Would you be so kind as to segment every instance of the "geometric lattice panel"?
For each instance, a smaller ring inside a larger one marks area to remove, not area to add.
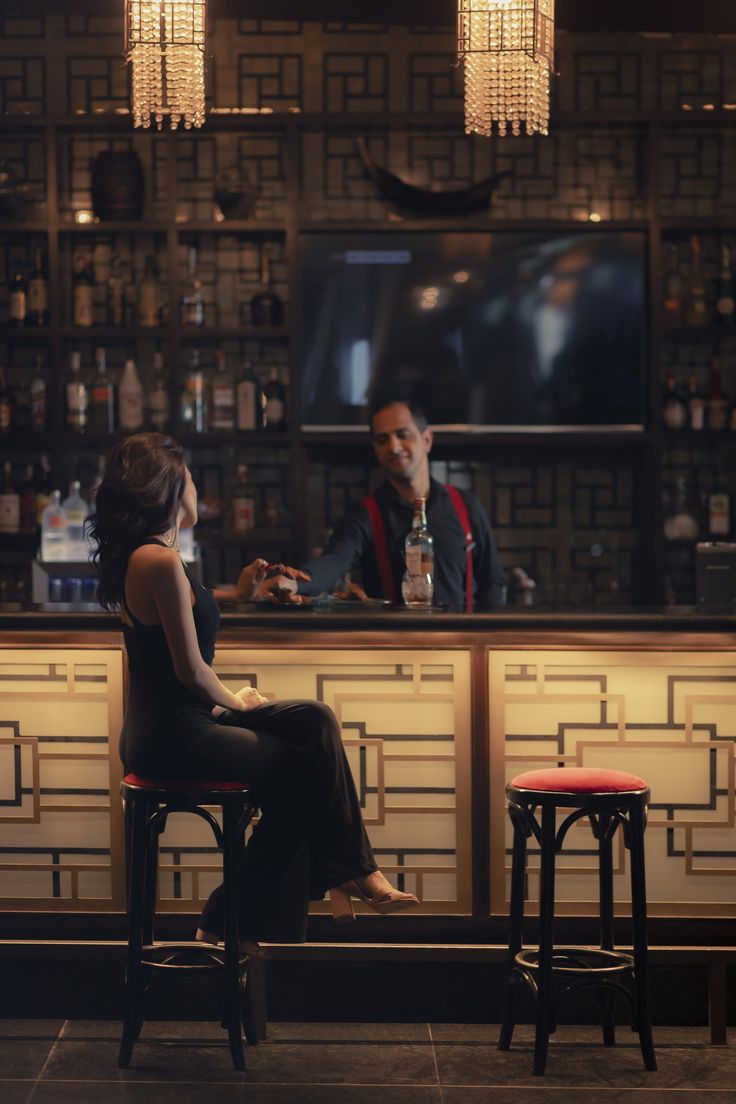
[[[233,689],[251,683],[269,698],[325,701],[337,716],[372,844],[381,868],[400,886],[418,895],[423,913],[466,914],[471,912],[470,795],[470,659],[468,651],[441,651],[344,649],[340,651],[295,649],[266,651],[220,648],[214,663],[219,676]],[[209,852],[199,853],[191,841],[173,833],[193,830],[173,826],[162,838],[163,854],[171,858],[175,849],[185,873],[211,862]],[[196,905],[186,892],[193,887],[190,876],[163,906],[172,910],[195,911]],[[199,892],[205,897],[218,878],[205,870],[198,874]],[[326,904],[316,904],[314,911],[325,911]]]
[[[733,885],[736,866],[734,747],[736,740],[736,666],[732,652],[531,652],[525,650],[490,654],[490,681],[492,781],[492,911],[496,914],[506,911],[512,836],[504,809],[504,784],[520,771],[550,766],[608,767],[631,772],[647,779],[651,792],[646,842],[648,908],[653,915],[736,915]],[[560,913],[587,914],[597,910],[597,849],[587,822],[582,821],[571,832],[558,862],[557,908]],[[615,838],[615,896],[620,905],[629,900],[628,860],[619,831]],[[538,901],[538,851],[531,847],[528,900],[534,908]]]
[[[104,649],[98,645],[94,650],[50,649],[0,650],[0,904],[5,910],[120,911],[124,906],[124,875],[121,816],[117,793],[121,772],[116,749],[122,716],[122,656],[120,648]]]

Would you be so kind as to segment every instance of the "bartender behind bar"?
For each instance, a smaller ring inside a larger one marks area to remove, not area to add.
[[[501,565],[488,520],[476,495],[440,484],[429,475],[429,459],[433,435],[423,411],[415,403],[396,398],[384,398],[374,403],[369,414],[372,445],[386,478],[356,511],[342,519],[334,529],[325,552],[302,565],[309,582],[280,576],[263,583],[264,592],[275,585],[293,593],[315,595],[331,590],[337,582],[358,563],[362,572],[363,587],[368,596],[400,601],[404,561],[404,540],[412,525],[414,500],[426,498],[427,525],[434,541],[434,604],[469,611],[504,603],[504,581]]]

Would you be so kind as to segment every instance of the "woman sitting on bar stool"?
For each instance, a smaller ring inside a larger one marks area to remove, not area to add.
[[[178,531],[197,522],[197,493],[180,446],[166,434],[144,433],[121,439],[111,454],[90,525],[99,577],[98,599],[106,609],[120,612],[129,662],[130,690],[120,742],[120,754],[126,771],[153,780],[195,781],[210,778],[251,782],[257,794],[261,817],[245,850],[239,889],[239,929],[241,941],[299,942],[305,940],[308,900],[322,898],[329,890],[335,920],[353,919],[352,897],[359,898],[380,914],[396,912],[419,904],[415,896],[395,890],[376,866],[334,714],[322,703],[301,700],[270,703],[250,686],[232,694],[211,668],[220,616],[215,596],[250,600],[266,575],[267,563],[259,559],[243,569],[233,591],[209,591],[192,576],[178,554]],[[213,891],[203,910],[196,938],[213,944],[223,937],[223,895],[221,886]]]

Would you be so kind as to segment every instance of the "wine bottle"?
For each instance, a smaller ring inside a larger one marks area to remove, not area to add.
[[[216,362],[215,373],[212,380],[212,430],[218,432],[225,432],[235,430],[235,398],[233,380],[232,376],[228,368],[224,353],[221,349],[217,349],[215,354]]]
[[[88,395],[87,388],[81,374],[81,354],[77,351],[72,351],[70,359],[70,372],[66,387],[66,399],[67,409],[66,420],[67,426],[71,431],[79,433],[85,432],[87,425]]]
[[[283,324],[284,314],[283,302],[273,289],[271,275],[270,251],[268,245],[263,245],[261,252],[261,289],[251,298],[251,318],[254,326],[262,326],[275,327]]]
[[[208,425],[208,411],[205,376],[200,366],[198,350],[194,349],[190,355],[190,366],[184,379],[181,397],[181,417],[184,429],[190,432],[206,433]]]
[[[144,274],[138,289],[138,324],[144,328],[150,328],[158,326],[160,322],[158,269],[155,255],[149,254],[145,257],[144,268]]]
[[[96,372],[91,386],[89,410],[89,426],[92,432],[103,433],[113,433],[115,429],[115,387],[108,374],[106,360],[106,353],[102,347],[95,350]]]
[[[696,235],[692,235],[690,244],[691,254],[689,279],[687,287],[685,323],[689,326],[705,326],[708,322],[708,315],[705,282],[702,269],[702,249],[700,237]]]
[[[30,402],[31,424],[34,432],[43,432],[47,427],[47,386],[41,353],[36,353],[35,368],[30,384]]]
[[[266,430],[274,432],[282,431],[285,427],[286,421],[286,386],[280,381],[277,367],[273,366],[270,370],[270,377],[262,390],[263,414],[263,425]]]
[[[159,349],[154,353],[153,362],[153,374],[151,391],[149,397],[149,417],[152,428],[159,432],[165,432],[168,426],[170,409],[170,401],[168,385],[164,369],[163,355]]]
[[[716,318],[719,324],[725,327],[733,326],[736,319],[736,290],[734,286],[733,255],[733,245],[727,239],[723,239],[721,243],[719,272],[716,291]]]
[[[262,406],[259,382],[253,372],[250,364],[246,360],[242,367],[241,375],[236,387],[236,422],[238,431],[254,431],[262,428]]]
[[[118,388],[119,420],[119,427],[126,432],[131,433],[139,431],[143,425],[143,387],[137,371],[134,359],[127,357],[124,369]]]
[[[731,495],[720,479],[715,489],[709,493],[707,501],[708,511],[708,529],[709,535],[715,538],[728,538],[731,534],[732,515]]]
[[[83,327],[89,327],[93,325],[94,317],[94,282],[89,259],[84,255],[78,255],[75,262],[75,273],[73,283],[73,304],[72,321],[74,326]]]
[[[43,255],[41,247],[36,247],[34,251],[34,266],[28,278],[27,298],[28,316],[29,325],[42,326],[48,325],[48,281],[43,265]]]
[[[8,385],[7,380],[7,373],[4,366],[0,364],[0,434],[12,432],[15,428],[15,418],[16,404],[15,395]]]
[[[27,319],[27,286],[20,267],[17,267],[9,286],[8,297],[8,308],[9,324],[13,326],[25,326]]]
[[[689,376],[688,385],[687,410],[688,415],[687,422],[689,429],[695,431],[702,431],[705,427],[706,400],[699,385],[697,373],[693,373]]]
[[[196,247],[190,247],[188,259],[188,277],[181,298],[181,325],[187,327],[200,327],[204,325],[205,317],[204,302],[201,281],[198,274],[197,259],[197,251]]]
[[[673,372],[668,372],[666,376],[662,410],[662,420],[664,427],[668,430],[681,430],[687,425],[687,410],[678,392],[676,377]]]
[[[107,324],[112,327],[122,327],[125,323],[125,311],[124,288],[118,255],[113,253],[111,260],[111,267],[107,282]]]

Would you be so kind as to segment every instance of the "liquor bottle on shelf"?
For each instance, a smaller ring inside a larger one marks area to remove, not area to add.
[[[66,385],[66,420],[67,428],[76,433],[83,433],[87,430],[88,395],[87,388],[81,374],[81,354],[76,350],[71,353],[69,378]]]
[[[27,464],[25,471],[24,478],[21,486],[19,498],[20,520],[20,532],[30,534],[35,533],[37,526],[37,499],[33,464]]]
[[[35,367],[30,383],[30,412],[32,429],[36,432],[44,432],[47,427],[48,406],[47,399],[47,383],[41,354],[37,352],[35,360]]]
[[[687,411],[688,415],[687,424],[689,429],[695,431],[702,431],[705,427],[706,402],[705,397],[699,385],[697,373],[691,373],[688,380]]]
[[[15,428],[16,402],[15,396],[7,381],[7,372],[4,366],[0,364],[0,434],[12,432]]]
[[[718,480],[715,489],[708,494],[707,503],[708,529],[709,535],[717,539],[730,538],[732,529],[732,502],[730,493],[722,480]]]
[[[690,241],[690,271],[687,285],[685,323],[692,327],[704,326],[708,324],[708,309],[705,282],[702,266],[702,249],[701,240],[698,235],[692,235]]]
[[[198,350],[193,349],[190,354],[190,364],[184,379],[181,396],[181,418],[184,429],[189,432],[206,433],[208,426],[208,409],[205,377],[200,365]]]
[[[244,534],[255,527],[255,500],[248,484],[248,467],[241,463],[237,468],[237,481],[232,504],[232,532],[236,535]]]
[[[43,264],[43,255],[41,247],[35,247],[34,252],[34,266],[28,277],[27,290],[28,324],[36,326],[47,326],[49,321],[48,302],[48,280]]]
[[[725,327],[732,327],[736,319],[736,289],[734,285],[733,252],[733,244],[725,238],[721,240],[719,273],[717,281],[715,310],[717,323]]]
[[[666,430],[681,430],[687,425],[687,410],[685,404],[679,394],[675,374],[669,371],[666,376],[662,410],[662,421]]]
[[[90,390],[90,400],[88,410],[88,420],[90,431],[98,433],[113,433],[116,427],[115,422],[116,407],[115,396],[115,387],[107,371],[106,354],[103,348],[95,349],[96,371]]]
[[[414,511],[412,525],[404,541],[404,557],[406,569],[402,582],[402,596],[406,605],[427,607],[431,606],[434,589],[433,579],[434,569],[434,560],[433,539],[427,525],[426,512],[426,499],[417,497],[414,502]]]
[[[137,371],[134,359],[129,357],[125,362],[124,370],[118,388],[118,420],[120,429],[130,433],[140,430],[143,425],[143,387]]]
[[[75,273],[73,283],[73,299],[72,322],[75,327],[92,327],[94,320],[94,281],[89,258],[85,255],[78,255],[75,260]]]
[[[152,428],[159,432],[165,432],[168,426],[170,409],[170,399],[168,385],[164,369],[163,354],[158,349],[153,355],[153,370],[151,390],[149,396],[149,419]]]
[[[220,432],[234,431],[235,425],[235,397],[233,379],[228,367],[224,353],[221,349],[217,349],[215,355],[216,368],[212,381],[212,408],[211,427],[213,431]]]
[[[283,325],[284,309],[283,302],[272,287],[270,250],[268,245],[264,245],[261,250],[261,288],[252,298],[250,303],[252,324],[256,326],[275,327]]]
[[[40,557],[43,562],[59,562],[66,561],[68,557],[67,530],[68,524],[66,512],[61,505],[61,494],[60,490],[53,490],[50,496],[49,502],[42,514],[41,531],[41,544]]]
[[[9,324],[13,326],[24,326],[27,321],[28,308],[27,297],[27,285],[20,266],[17,266],[13,277],[10,282],[8,292],[8,316]]]
[[[13,481],[12,468],[10,461],[6,461],[3,466],[3,475],[2,486],[0,490],[0,533],[12,534],[20,532],[20,497]]]
[[[263,425],[263,415],[261,399],[260,386],[249,362],[244,361],[242,367],[241,374],[236,386],[236,425],[238,431],[253,431],[261,429]]]
[[[144,328],[157,327],[160,323],[160,302],[158,272],[155,254],[149,254],[145,256],[144,269],[144,274],[138,288],[138,325]]]
[[[81,486],[79,480],[73,480],[69,488],[69,494],[62,504],[67,520],[67,558],[72,561],[87,561],[90,550],[84,535],[84,524],[88,514],[88,505],[81,495]]]
[[[714,357],[712,361],[710,385],[710,391],[707,408],[708,414],[708,422],[710,429],[719,431],[727,429],[729,424],[729,403],[723,392],[721,382],[720,357]]]
[[[672,328],[682,325],[683,317],[683,295],[684,289],[680,266],[679,250],[675,243],[669,243],[667,247],[666,270],[664,277],[663,313],[665,323]]]
[[[699,527],[697,511],[692,505],[685,478],[680,476],[676,481],[674,504],[670,509],[665,511],[663,530],[665,538],[671,541],[694,541],[698,539]]]
[[[198,274],[198,264],[197,251],[196,247],[190,247],[188,258],[188,275],[181,298],[181,325],[187,327],[203,327],[205,320],[205,314],[201,280]]]
[[[106,304],[107,324],[111,327],[121,327],[125,325],[125,293],[119,258],[114,252],[111,257],[111,263],[110,273],[107,280],[106,297]]]
[[[263,425],[266,430],[275,432],[282,431],[286,424],[286,388],[279,378],[278,368],[274,365],[270,370],[270,377],[262,389]]]
[[[49,503],[51,494],[51,476],[49,460],[46,454],[41,454],[39,464],[39,479],[36,488],[36,524],[37,528],[41,528],[43,512]]]

